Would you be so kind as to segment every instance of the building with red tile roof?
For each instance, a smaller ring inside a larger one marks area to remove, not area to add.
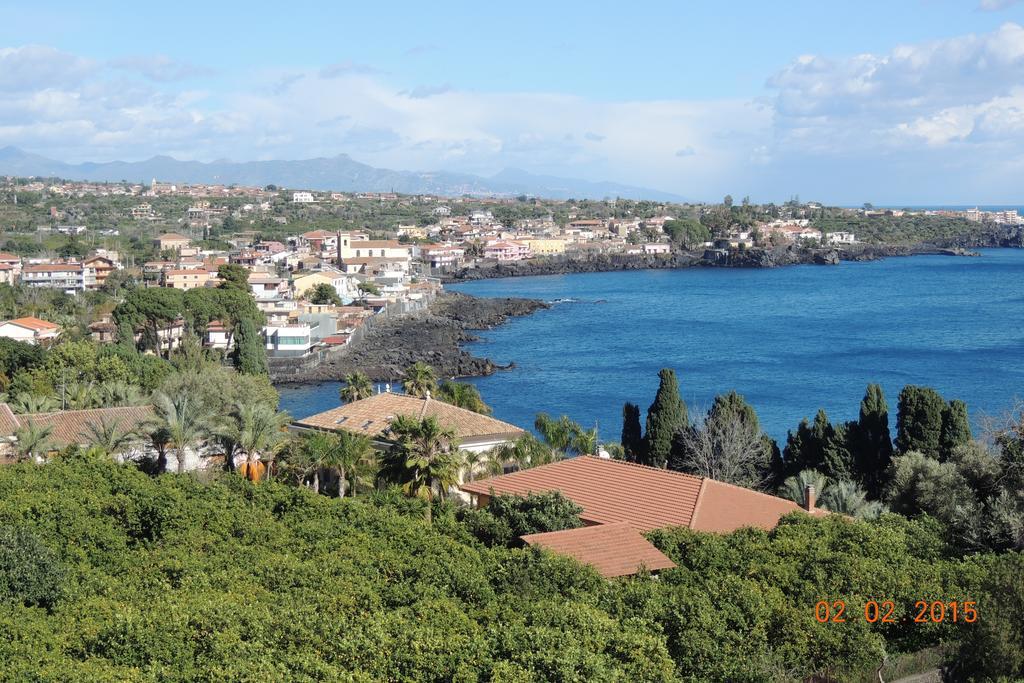
[[[591,527],[614,526],[614,530],[587,532],[578,530],[535,535],[541,538],[522,538],[527,542],[575,557],[585,563],[594,565],[604,576],[619,576],[618,571],[643,564],[653,571],[654,550],[639,534],[666,527],[681,526],[700,532],[727,533],[746,527],[773,529],[783,515],[802,510],[818,517],[829,512],[812,507],[806,509],[791,501],[753,490],[702,477],[594,456],[581,456],[499,476],[463,483],[460,487],[480,507],[486,506],[493,495],[523,495],[557,491],[581,507],[580,519]],[[639,540],[618,529],[623,526],[636,532]]]
[[[33,317],[24,317],[0,322],[0,336],[32,344],[37,344],[55,339],[59,336],[61,329],[59,325]]]
[[[697,531],[726,532],[749,526],[772,529],[784,514],[804,509],[794,502],[749,489],[693,475],[594,456],[580,456],[541,466],[463,484],[461,490],[477,497],[478,505],[486,505],[492,492],[497,495],[523,495],[557,490],[582,507],[581,519],[587,524],[604,524],[627,522],[642,532],[673,526],[684,526]],[[815,509],[813,514],[826,514]]]

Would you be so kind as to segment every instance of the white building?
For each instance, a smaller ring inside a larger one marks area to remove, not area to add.
[[[292,203],[304,204],[307,203],[316,203],[316,198],[312,193],[307,191],[299,191],[297,192],[293,192]]]
[[[56,339],[60,333],[60,327],[53,323],[32,317],[25,317],[6,321],[0,323],[0,337],[3,337],[31,344],[37,344]]]

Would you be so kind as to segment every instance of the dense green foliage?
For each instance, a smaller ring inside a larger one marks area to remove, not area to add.
[[[680,529],[655,532],[653,541],[680,565],[654,581],[644,579],[608,581],[570,560],[542,552],[479,544],[446,505],[437,504],[433,526],[422,521],[423,502],[382,494],[341,500],[268,481],[256,486],[233,474],[205,485],[190,476],[149,477],[136,470],[78,456],[44,466],[20,465],[0,469],[0,524],[44,541],[64,578],[62,595],[48,608],[0,599],[0,670],[13,679],[128,680],[298,680],[549,681],[798,680],[825,671],[850,681],[875,668],[883,656],[970,636],[976,653],[994,646],[1009,654],[1023,636],[1012,603],[978,602],[983,620],[991,612],[999,629],[971,629],[963,624],[914,624],[906,619],[918,598],[967,599],[1013,590],[1021,571],[1018,563],[950,559],[936,523],[886,516],[874,523],[790,516],[773,532],[746,530],[722,537]],[[868,625],[861,617],[838,624],[816,622],[813,605],[820,599],[846,599],[853,618],[869,597],[895,600],[897,623]],[[1010,657],[986,666],[1017,676],[1020,666]]]
[[[938,457],[942,443],[943,423],[943,416],[947,408],[946,401],[932,388],[908,385],[900,392],[897,426],[896,448],[901,452],[918,451],[932,457]]]
[[[556,491],[520,496],[497,495],[490,498],[487,507],[480,509],[461,509],[458,516],[472,534],[488,546],[496,545],[516,547],[523,545],[518,538],[524,535],[578,528],[584,525],[579,517],[582,508]]]

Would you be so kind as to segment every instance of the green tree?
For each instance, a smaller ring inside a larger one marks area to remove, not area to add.
[[[492,410],[483,400],[477,388],[472,384],[449,381],[443,381],[437,389],[437,399],[483,415],[492,415]]]
[[[235,264],[226,264],[218,266],[217,276],[221,281],[218,287],[222,289],[234,289],[243,291],[247,294],[251,291],[248,282],[250,275],[250,271],[243,266]]]
[[[853,451],[855,476],[864,486],[870,496],[876,498],[881,494],[884,473],[891,463],[893,450],[889,426],[888,407],[881,385],[869,384],[860,405],[859,417],[855,427],[851,431],[850,438]]]
[[[179,474],[185,471],[188,450],[196,450],[202,441],[209,433],[212,427],[212,416],[205,412],[200,402],[192,394],[181,392],[169,395],[163,392],[156,392],[153,396],[154,418],[147,423],[147,430],[152,439],[165,439],[166,447],[172,449],[177,460],[177,470]]]
[[[648,410],[645,431],[644,464],[662,468],[666,467],[672,451],[672,442],[676,433],[688,426],[688,418],[686,406],[680,397],[677,377],[673,369],[664,368],[659,373],[659,386],[654,400]]]
[[[343,302],[336,289],[328,283],[318,283],[306,292],[306,299],[311,303],[317,305],[328,305],[341,306]]]
[[[867,500],[867,493],[854,482],[849,480],[839,480],[829,485],[820,498],[821,507],[834,512],[861,519],[875,519],[886,509],[880,502]]]
[[[28,607],[53,608],[62,597],[66,580],[65,573],[56,553],[41,541],[38,536],[27,529],[5,526],[0,528],[0,605],[11,602]]]
[[[269,463],[273,461],[279,453],[287,447],[290,438],[286,430],[291,419],[287,412],[280,412],[274,407],[260,401],[244,401],[236,404],[231,413],[231,417],[237,426],[237,451],[246,459],[242,469],[242,474],[252,481],[258,481],[268,469]]]
[[[269,373],[264,339],[250,319],[243,319],[238,326],[234,341],[235,345],[232,359],[234,366],[238,372],[248,375],[265,375]]]
[[[88,438],[88,447],[97,451],[106,457],[115,457],[120,455],[138,441],[138,434],[132,429],[122,429],[121,420],[114,418],[110,419],[102,418],[87,424]]]
[[[345,497],[347,491],[352,490],[354,495],[355,486],[349,487],[349,483],[358,470],[373,459],[374,451],[370,440],[365,436],[343,430],[338,432],[334,448],[329,451],[326,458],[322,461],[322,466],[332,471],[336,476],[338,483],[338,498]]]
[[[123,301],[114,309],[113,316],[118,325],[119,335],[127,335],[129,330],[133,330],[141,326],[148,332],[146,336],[158,356],[162,355],[160,329],[176,320],[182,315],[184,308],[183,292],[176,289],[156,287],[152,288],[137,288],[130,290]],[[128,343],[128,339],[123,339],[124,343]]]
[[[436,370],[431,366],[421,361],[417,361],[407,368],[403,382],[404,389],[407,394],[421,398],[426,397],[427,393],[436,394],[437,390],[437,377]]]
[[[348,403],[372,397],[373,392],[373,387],[370,378],[365,374],[359,371],[355,371],[346,375],[343,379],[343,385],[339,391],[339,397],[344,402]]]
[[[640,420],[640,408],[635,404],[628,402],[623,405],[623,424],[621,436],[621,444],[623,448],[625,459],[631,462],[640,462],[644,460],[643,446],[644,442]]]
[[[434,416],[421,419],[400,415],[392,419],[386,434],[392,445],[382,456],[379,477],[382,481],[399,485],[407,496],[426,501],[425,515],[429,522],[431,517],[431,502],[438,497],[443,498],[451,486],[457,485],[459,468],[458,447],[454,430],[440,425]]]
[[[966,402],[954,399],[947,404],[942,414],[942,422],[940,442],[940,455],[947,460],[956,448],[967,444],[971,441],[972,435]]]
[[[829,484],[828,478],[819,471],[809,469],[801,471],[796,475],[787,478],[780,489],[779,495],[796,503],[805,509],[807,505],[807,487],[812,487],[815,494],[816,501],[820,499],[828,488]]]
[[[18,461],[22,462],[36,458],[44,457],[51,449],[52,443],[51,436],[54,428],[48,425],[43,426],[30,419],[25,421],[22,425],[14,430],[15,443],[13,448]]]
[[[908,385],[900,392],[897,425],[896,447],[901,454],[916,450],[932,458],[939,457],[941,442],[943,415],[947,404],[933,388]]]
[[[490,546],[518,546],[523,544],[518,539],[524,535],[578,528],[584,526],[579,516],[584,511],[581,507],[557,491],[550,491],[523,496],[499,495],[491,497],[486,508],[479,510],[465,510],[460,518],[478,539]]]

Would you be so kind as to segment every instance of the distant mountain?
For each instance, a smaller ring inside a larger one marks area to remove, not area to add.
[[[410,194],[464,195],[529,195],[555,199],[616,197],[662,201],[684,201],[681,197],[661,191],[607,182],[598,182],[533,174],[519,169],[506,169],[491,177],[449,172],[415,172],[380,169],[355,161],[345,154],[304,160],[235,162],[220,160],[211,162],[181,161],[168,156],[156,156],[143,161],[69,164],[26,152],[15,147],[0,148],[0,174],[23,176],[54,176],[73,180],[150,182],[154,178],[163,182],[229,184],[260,186],[271,184],[293,188],[358,192],[396,192]]]

